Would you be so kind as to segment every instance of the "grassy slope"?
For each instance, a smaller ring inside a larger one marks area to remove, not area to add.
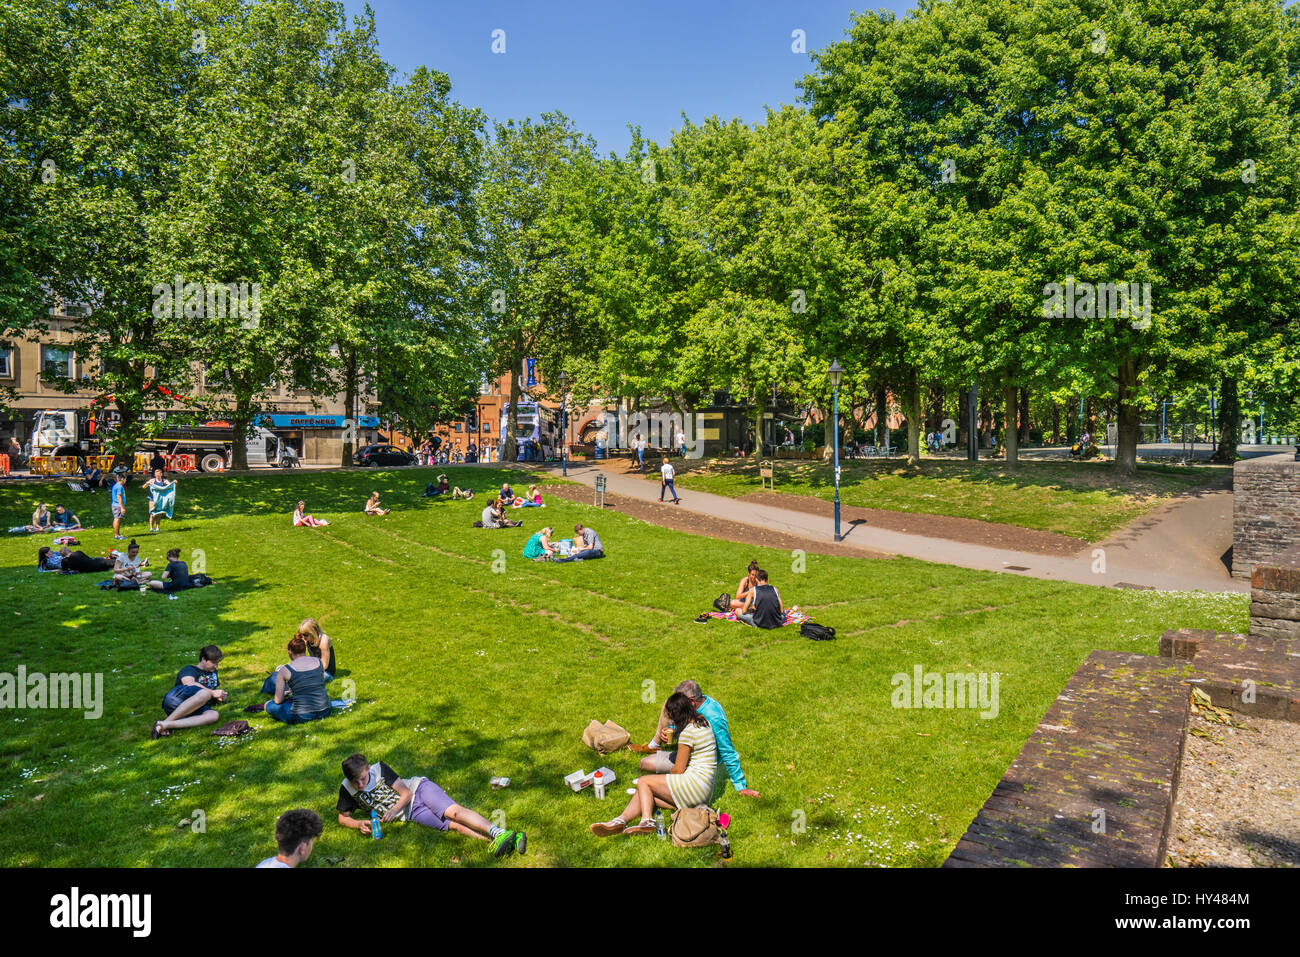
[[[1017,471],[1008,471],[1001,462],[923,461],[918,473],[897,462],[841,462],[841,501],[846,505],[962,517],[1062,533],[1098,542],[1169,497],[1213,482],[1223,471],[1211,468],[1141,465],[1135,478],[1118,478],[1111,463],[1022,461]],[[678,486],[735,497],[759,490],[760,482],[756,466],[720,459],[679,475]],[[776,487],[779,492],[816,496],[829,501],[834,499],[833,471],[829,466],[808,462],[777,462]]]
[[[169,546],[203,550],[217,586],[168,601],[157,595],[101,593],[93,576],[36,575],[32,566],[37,537],[0,540],[0,594],[6,596],[0,670],[104,671],[107,703],[101,721],[65,712],[18,711],[0,715],[0,865],[248,866],[272,852],[273,819],[285,808],[308,805],[323,815],[327,828],[308,867],[346,856],[345,866],[487,864],[483,843],[397,825],[377,844],[336,826],[332,810],[343,756],[360,749],[405,774],[426,773],[462,803],[529,830],[531,849],[518,865],[707,865],[713,851],[683,851],[651,839],[595,839],[585,825],[619,810],[636,766],[628,751],[607,759],[621,779],[606,803],[563,789],[562,775],[597,763],[579,739],[587,720],[613,718],[645,741],[658,714],[645,682],[660,702],[680,678],[692,676],[725,705],[757,802],[728,795],[737,865],[939,864],[1071,673],[1092,647],[1154,652],[1160,631],[1175,626],[1245,629],[1245,596],[1168,595],[1041,582],[918,563],[807,556],[807,573],[792,575],[789,553],[707,540],[564,502],[526,515],[524,530],[486,532],[469,528],[482,503],[429,502],[417,496],[433,470],[376,473],[307,473],[182,481],[176,522],[143,543],[156,568]],[[222,684],[232,693],[221,719],[237,718],[305,615],[316,615],[338,644],[340,677],[355,680],[359,701],[352,713],[293,728],[254,714],[255,735],[221,740],[200,729],[151,743],[146,733],[176,670],[209,641],[223,646]],[[735,580],[751,556],[770,569],[784,596],[840,630],[836,643],[809,643],[792,630],[762,632],[727,623],[693,624],[690,618]],[[891,710],[889,677],[916,664],[932,670],[1001,672],[1000,714],[991,721],[965,710]],[[563,566],[532,564],[519,557],[524,538],[544,521],[561,528],[591,520],[610,550],[605,561]],[[0,513],[13,525],[31,510],[34,490],[0,489]],[[335,524],[320,530],[292,529],[288,510],[299,497]],[[358,514],[372,486],[397,510],[381,520]],[[105,522],[107,495],[75,499],[83,521]],[[452,482],[483,489],[501,474],[448,468]],[[80,534],[87,553],[103,553],[111,533],[103,528]],[[206,834],[176,826],[197,809],[206,813]],[[494,773],[512,778],[508,791],[489,790]],[[129,504],[138,523],[143,496],[133,486]],[[497,547],[508,557],[503,573],[491,571]]]

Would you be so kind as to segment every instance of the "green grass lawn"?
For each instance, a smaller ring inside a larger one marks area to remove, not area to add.
[[[601,760],[579,740],[589,719],[613,719],[647,741],[662,701],[679,679],[693,677],[725,706],[756,801],[727,793],[723,806],[732,813],[733,865],[937,865],[943,860],[1071,673],[1093,648],[1153,653],[1166,627],[1246,629],[1247,596],[1103,590],[913,562],[806,555],[806,572],[791,571],[800,556],[677,533],[586,506],[553,501],[544,511],[524,511],[524,530],[473,530],[482,502],[437,502],[418,495],[436,469],[181,479],[176,518],[142,544],[156,569],[171,546],[193,565],[198,551],[218,585],[169,600],[158,594],[100,592],[96,575],[36,574],[33,557],[46,535],[0,539],[0,595],[4,595],[0,672],[103,672],[106,698],[102,719],[86,721],[79,712],[23,710],[0,713],[0,865],[248,866],[273,853],[276,815],[296,805],[318,810],[327,827],[308,866],[449,866],[709,866],[717,849],[683,850],[650,838],[594,838],[586,827],[621,810],[637,757],[625,751]],[[459,802],[529,832],[529,856],[494,863],[480,841],[394,824],[377,843],[336,825],[334,808],[343,758],[356,750],[389,763],[402,775],[427,774]],[[339,678],[354,681],[358,700],[352,711],[298,727],[243,713],[303,617],[316,616],[337,644]],[[221,720],[249,717],[257,733],[227,740],[199,727],[152,743],[147,734],[176,672],[207,642],[223,647],[222,684],[231,694]],[[792,629],[764,632],[721,621],[691,622],[718,592],[729,591],[752,556],[766,566],[784,596],[840,632],[835,642],[809,642]],[[999,713],[987,721],[971,710],[894,710],[890,705],[892,674],[927,670],[999,673]],[[101,555],[110,544],[107,494],[64,493],[54,486],[0,488],[0,512],[7,526],[26,520],[37,497],[70,500],[83,519],[100,527],[79,534],[86,552]],[[525,537],[544,523],[568,530],[579,519],[598,528],[610,557],[571,565],[533,564],[519,557]],[[609,800],[567,791],[561,777],[604,762],[620,775]],[[485,491],[506,473],[472,467],[444,468],[453,483]],[[293,529],[289,513],[299,497],[332,526]],[[365,518],[359,509],[373,487],[395,511],[385,518]],[[131,485],[128,532],[143,529],[143,493]],[[511,777],[508,790],[491,791],[491,775]],[[207,819],[203,834],[190,826],[198,809]]]
[[[841,461],[841,502],[846,505],[968,518],[1066,534],[1093,542],[1103,539],[1171,496],[1204,486],[1224,474],[1224,469],[1141,464],[1135,477],[1118,477],[1112,463],[1022,460],[1016,470],[1008,470],[1004,463],[925,459],[917,470],[897,461]],[[760,477],[753,461],[722,460],[695,463],[677,461],[679,486],[734,497],[760,490]],[[776,462],[776,490],[787,494],[810,495],[834,501],[833,468],[817,462],[791,460]],[[658,482],[657,470],[648,477]]]

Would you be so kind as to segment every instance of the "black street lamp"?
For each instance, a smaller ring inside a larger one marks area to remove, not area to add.
[[[828,377],[833,390],[833,407],[834,465],[835,495],[834,504],[834,541],[841,541],[840,469],[838,459],[838,389],[844,369],[839,366],[837,360],[834,360],[828,370]]]
[[[567,376],[562,370],[559,377],[559,382],[561,390],[561,449],[562,475],[567,477],[567,456],[566,405]]]

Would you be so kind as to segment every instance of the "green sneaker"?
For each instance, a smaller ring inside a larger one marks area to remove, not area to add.
[[[522,831],[516,832],[516,837],[514,847],[515,851],[521,856],[526,854],[527,840],[526,834]]]
[[[508,855],[514,851],[516,836],[517,832],[510,830],[503,830],[490,842],[490,849],[493,856],[500,858]]]

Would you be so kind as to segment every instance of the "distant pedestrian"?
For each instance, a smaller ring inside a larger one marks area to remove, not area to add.
[[[637,461],[637,471],[644,471],[644,454],[646,445],[645,441],[638,432],[634,440],[634,445]]]
[[[126,477],[125,473],[118,472],[115,478],[115,482],[112,488],[110,500],[114,535],[114,540],[121,540],[125,537],[120,533],[120,526],[125,514],[125,490]]]
[[[686,435],[683,429],[679,428],[677,435],[677,444],[679,448],[679,453],[683,459],[686,455],[687,450],[686,445]]]
[[[675,476],[675,471],[665,455],[662,460],[661,469],[661,494],[660,501],[663,502],[665,491],[671,492],[673,496],[673,504],[680,504],[680,499],[675,490],[674,482]]]

